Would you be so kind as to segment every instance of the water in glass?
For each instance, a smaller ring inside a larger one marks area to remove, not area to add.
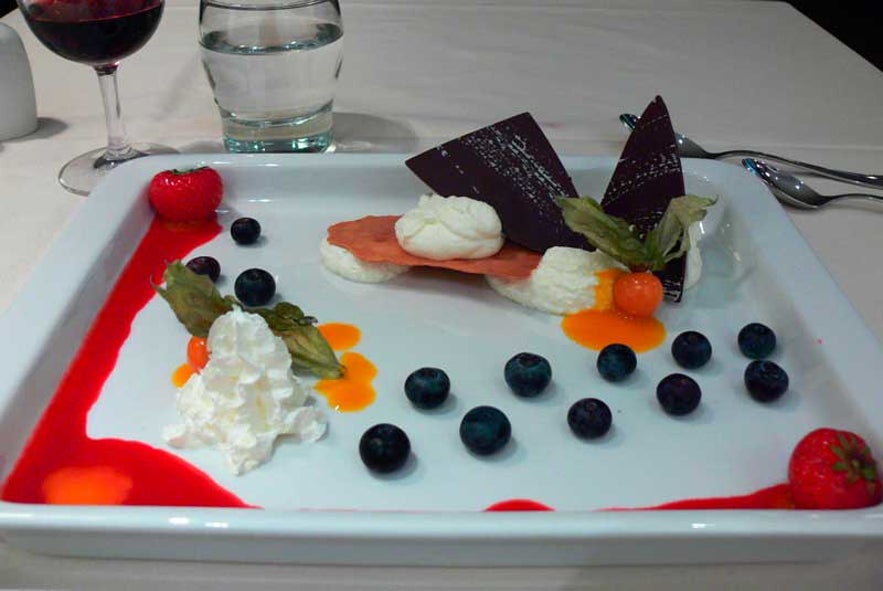
[[[225,144],[228,150],[235,152],[323,151],[330,145],[332,132],[332,104],[342,61],[343,30],[336,2],[270,2],[266,0],[254,7],[241,4],[225,5],[222,0],[203,0],[200,34],[200,42],[204,67],[221,114]]]

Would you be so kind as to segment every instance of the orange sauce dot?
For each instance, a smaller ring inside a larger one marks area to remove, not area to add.
[[[173,372],[171,380],[174,385],[179,388],[182,387],[195,372],[191,365],[188,362],[181,365]]]
[[[570,339],[590,349],[599,350],[610,344],[619,343],[627,345],[637,352],[645,352],[658,346],[665,340],[666,332],[664,325],[655,318],[629,316],[613,310],[603,310],[587,309],[565,317],[561,325],[564,332]]]
[[[618,269],[612,268],[596,272],[598,283],[595,288],[595,304],[593,309],[598,310],[610,310],[614,308],[613,291],[613,286],[617,279],[628,272]]]
[[[357,345],[361,338],[361,332],[359,328],[353,325],[344,323],[324,323],[317,328],[335,352],[352,348]]]
[[[42,488],[46,504],[83,505],[118,505],[123,503],[133,486],[132,478],[108,466],[97,466],[93,467],[67,467],[59,469],[49,474],[43,482]]]
[[[595,307],[564,316],[561,325],[563,332],[572,340],[583,346],[595,350],[599,350],[610,344],[619,343],[627,345],[637,352],[644,352],[659,346],[665,340],[666,332],[664,325],[654,317],[638,317],[625,314],[614,309],[613,300],[613,283],[625,272],[617,269],[609,269],[596,273],[599,282],[595,289]]]
[[[373,363],[357,352],[346,352],[341,357],[341,362],[345,368],[345,373],[343,377],[335,379],[324,379],[317,382],[315,389],[326,397],[330,406],[338,411],[347,412],[359,411],[365,408],[375,400],[376,394],[372,381],[377,374],[377,370]]]

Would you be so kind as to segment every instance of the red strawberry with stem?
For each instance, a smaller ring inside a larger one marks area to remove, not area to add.
[[[169,221],[186,222],[210,219],[221,201],[223,190],[223,182],[218,172],[210,167],[201,167],[196,169],[182,170],[166,170],[155,175],[151,181],[148,190],[148,200],[158,214]]]
[[[794,448],[789,465],[789,482],[795,506],[800,509],[852,509],[878,505],[883,499],[883,488],[874,458],[868,445],[860,436],[852,432],[828,428],[821,428],[808,433]]]

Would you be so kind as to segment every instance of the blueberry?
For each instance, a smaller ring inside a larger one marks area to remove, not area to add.
[[[712,353],[712,348],[710,342],[703,334],[696,331],[685,331],[678,335],[671,344],[671,352],[676,362],[682,367],[686,369],[696,369],[701,367],[707,363],[711,357]]]
[[[677,416],[689,414],[697,408],[701,399],[701,390],[698,384],[691,378],[683,374],[675,373],[667,376],[661,380],[657,386],[656,392],[659,403],[668,414]]]
[[[522,352],[512,357],[506,364],[504,370],[504,377],[506,382],[515,394],[522,397],[534,397],[538,395],[547,387],[551,380],[552,372],[550,364],[544,357],[528,352]]]
[[[478,406],[466,413],[461,422],[459,432],[461,440],[468,449],[477,455],[490,455],[504,447],[511,437],[511,425],[504,413],[494,407],[488,406]]]
[[[751,359],[762,359],[767,357],[772,353],[776,346],[776,337],[774,332],[768,327],[760,323],[750,323],[743,327],[738,334],[738,345],[741,352],[747,357]]]
[[[789,387],[788,373],[773,361],[765,360],[754,360],[747,365],[744,374],[744,381],[749,393],[754,400],[761,402],[771,402],[782,396]]]
[[[220,265],[216,258],[208,256],[199,256],[190,260],[186,263],[186,267],[196,274],[208,276],[212,282],[216,282],[220,275]]]
[[[628,346],[621,344],[611,344],[604,347],[599,353],[596,364],[598,370],[601,376],[605,379],[612,382],[622,381],[636,370],[637,363],[637,359],[633,350]]]
[[[363,462],[370,470],[381,473],[388,473],[396,471],[403,466],[409,456],[411,447],[409,439],[402,429],[394,425],[386,423],[381,423],[373,426],[366,430],[359,441],[359,453]]]
[[[235,242],[242,245],[249,245],[255,243],[261,235],[261,227],[259,222],[253,218],[243,217],[234,221],[231,226],[230,231],[232,237]]]
[[[441,369],[429,367],[425,367],[414,371],[407,377],[404,386],[404,390],[407,397],[417,408],[428,409],[436,408],[447,399],[450,388],[450,380],[446,373]]]
[[[584,398],[574,403],[570,408],[567,415],[567,422],[573,433],[582,438],[598,438],[607,433],[611,426],[612,416],[609,406],[599,399],[591,398]]]
[[[269,302],[275,294],[276,286],[275,281],[271,274],[262,269],[257,268],[253,268],[242,272],[237,278],[234,285],[234,291],[237,298],[245,305],[251,307],[262,306]]]

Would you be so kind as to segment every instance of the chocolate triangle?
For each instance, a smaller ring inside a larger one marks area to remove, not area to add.
[[[667,109],[661,97],[657,96],[644,111],[626,144],[601,203],[606,213],[625,219],[637,228],[642,237],[659,222],[671,199],[686,194],[676,138]],[[675,301],[681,300],[686,267],[686,257],[680,257],[667,265],[658,275],[663,284],[666,298]]]
[[[568,246],[592,249],[584,237],[567,228],[555,197],[574,197],[578,195],[572,181],[540,127],[529,113],[523,113],[455,139],[408,159],[405,164],[436,193],[445,196],[465,196],[485,202],[494,207],[501,219],[503,231],[508,239],[529,249],[542,252],[553,246]]]

